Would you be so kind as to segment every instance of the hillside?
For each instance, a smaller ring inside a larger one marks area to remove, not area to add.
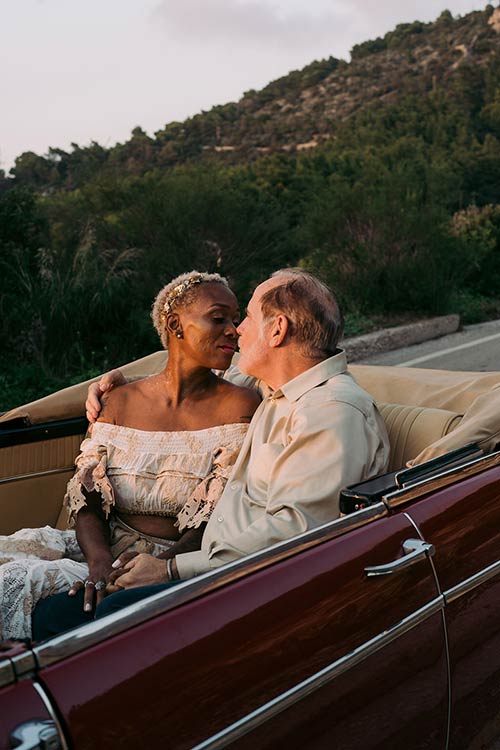
[[[499,66],[500,45],[500,9],[489,5],[484,9],[455,19],[447,10],[433,23],[400,24],[383,37],[354,46],[350,63],[333,58],[314,62],[271,83],[260,91],[248,91],[239,102],[216,107],[186,120],[168,124],[151,138],[139,127],[135,128],[128,142],[106,149],[95,143],[82,148],[75,144],[71,153],[53,147],[45,157],[28,152],[18,158],[12,172],[16,184],[30,185],[38,189],[73,189],[99,173],[141,174],[155,168],[166,168],[187,162],[218,159],[225,163],[245,163],[266,154],[308,152],[330,139],[335,138],[349,120],[371,107],[386,108],[409,96],[426,95],[436,91],[452,97],[461,89],[457,84],[469,79],[473,87],[478,71]]]
[[[45,157],[27,152],[18,158],[12,176],[0,182],[0,410],[143,355],[159,346],[149,318],[150,304],[162,283],[191,268],[226,274],[244,307],[254,286],[279,267],[301,264],[323,277],[335,289],[347,318],[347,331],[351,335],[388,322],[455,312],[469,323],[500,315],[500,9],[487,8],[456,19],[445,11],[436,22],[400,25],[383,37],[354,47],[350,63],[329,58],[294,72],[241,99],[179,123],[171,123],[151,138],[137,127],[128,142],[106,149],[96,143],[67,152],[54,148]]]

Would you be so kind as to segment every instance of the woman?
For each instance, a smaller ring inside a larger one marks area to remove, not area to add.
[[[85,587],[84,608],[87,613],[101,600],[113,573],[113,561],[124,552],[148,552],[167,559],[178,553],[199,547],[202,531],[220,495],[241,446],[249,421],[259,402],[257,393],[225,382],[212,371],[228,368],[237,343],[238,302],[222,276],[193,272],[179,276],[161,290],[154,303],[152,313],[154,325],[170,357],[163,373],[111,390],[90,438],[83,441],[76,463],[77,471],[69,483],[64,501],[76,530],[26,529],[0,540],[0,638],[31,638],[31,612],[40,599],[70,588],[70,595]]]

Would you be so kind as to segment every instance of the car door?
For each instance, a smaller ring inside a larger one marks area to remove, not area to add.
[[[404,543],[419,536],[404,511],[390,515],[381,503],[166,591],[133,607],[38,646],[34,651],[41,668],[39,678],[56,703],[72,745],[79,750],[109,748],[259,748],[294,747],[321,748],[444,748],[446,743],[448,699],[447,664],[442,612],[443,604],[424,548],[405,545],[411,564],[388,574],[368,576],[365,569],[402,560]]]
[[[40,747],[49,750],[67,750],[67,745],[57,717],[52,709],[49,697],[46,692],[32,677],[33,655],[25,645],[20,644],[15,646],[0,648],[0,750],[9,750],[18,746],[26,750],[35,750]]]
[[[499,452],[458,471],[454,482],[436,493],[413,504],[408,510],[424,537],[435,546],[435,564],[441,590],[446,602],[446,619],[449,645],[452,691],[450,750],[470,748],[491,748],[500,746],[500,481]],[[474,466],[485,469],[473,476],[469,476]]]

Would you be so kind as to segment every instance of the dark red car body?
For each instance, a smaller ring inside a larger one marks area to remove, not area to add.
[[[38,645],[18,645],[0,655],[0,749],[13,748],[11,733],[21,725],[38,726],[43,719],[53,722],[55,746],[87,750],[155,748],[304,748],[312,749],[492,748],[500,737],[500,455],[492,454],[436,473],[410,488],[389,492],[378,502],[320,528],[188,582],[102,620]],[[433,544],[434,556],[422,552],[412,564],[384,575],[367,575],[367,569],[403,559],[407,539]]]

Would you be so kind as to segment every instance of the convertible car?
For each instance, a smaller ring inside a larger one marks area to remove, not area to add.
[[[0,749],[27,748],[219,750],[223,748],[270,750],[289,748],[358,750],[500,748],[500,450],[500,373],[456,373],[413,369],[352,366],[357,380],[376,397],[390,434],[392,455],[389,473],[343,491],[340,519],[184,583],[108,617],[40,643],[8,643],[0,647]],[[61,501],[84,432],[83,405],[86,384],[81,384],[0,416],[0,534],[28,526],[65,525]],[[162,353],[130,365],[130,373],[157,372]]]

